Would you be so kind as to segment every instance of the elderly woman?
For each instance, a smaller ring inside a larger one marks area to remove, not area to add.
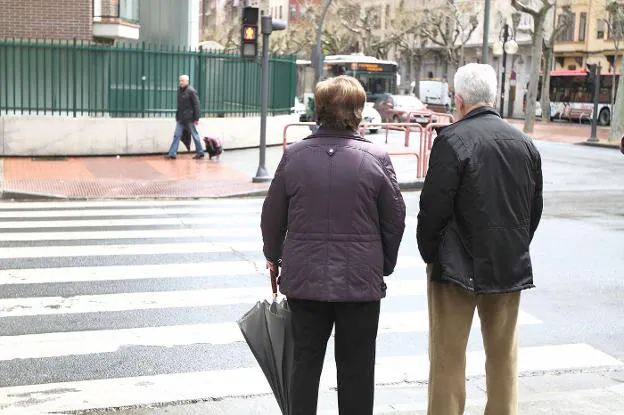
[[[295,363],[292,383],[292,413],[298,415],[316,414],[319,384],[327,343],[334,326],[339,410],[342,415],[365,415],[373,413],[375,351],[381,298],[385,297],[386,287],[383,277],[393,273],[405,225],[405,205],[399,189],[392,163],[386,151],[357,134],[366,98],[365,91],[356,79],[344,75],[319,82],[315,94],[316,111],[319,128],[316,133],[287,148],[276,171],[263,207],[261,223],[267,265],[272,268],[281,260],[280,290],[288,299],[292,314],[295,349]]]

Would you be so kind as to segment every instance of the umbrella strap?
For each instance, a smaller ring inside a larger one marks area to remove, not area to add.
[[[271,284],[273,296],[274,300],[278,295],[277,280],[279,272],[279,265],[276,264],[275,269],[275,271],[271,270],[270,271]]]

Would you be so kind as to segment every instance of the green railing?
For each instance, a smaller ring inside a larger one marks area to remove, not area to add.
[[[0,39],[0,114],[84,116],[97,117],[170,117],[175,115],[177,101],[176,96],[179,74],[189,74],[192,86],[199,92],[203,116],[245,116],[258,114],[260,110],[260,62],[243,60],[239,55],[206,51],[192,51],[184,48],[131,45],[112,46],[75,41],[44,41],[9,39]],[[296,96],[296,65],[294,56],[272,56],[270,62],[270,80],[269,113],[273,115],[288,113]]]

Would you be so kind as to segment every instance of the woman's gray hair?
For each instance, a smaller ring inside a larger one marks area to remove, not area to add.
[[[469,107],[479,104],[493,105],[496,99],[497,87],[497,76],[495,71],[491,65],[484,64],[470,63],[458,69],[454,77],[454,83],[455,95],[459,95],[463,97],[465,105]]]

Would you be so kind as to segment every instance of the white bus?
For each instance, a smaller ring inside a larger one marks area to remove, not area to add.
[[[323,70],[322,79],[335,76],[344,75],[352,76],[359,80],[367,93],[367,102],[374,102],[384,94],[396,94],[398,81],[398,64],[394,61],[382,60],[372,57],[359,54],[353,54],[351,55],[332,55],[326,56],[323,65]],[[298,96],[302,97],[313,92],[313,84],[314,72],[311,61],[307,60],[297,60],[298,84]]]
[[[551,119],[558,119],[581,122],[591,120],[593,113],[593,97],[588,78],[588,71],[584,70],[556,70],[551,72],[550,87],[550,99]],[[600,86],[598,110],[598,123],[604,126],[609,125],[612,117],[611,89],[614,76],[610,73],[602,73],[600,79]],[[617,93],[617,83],[620,75],[616,74],[615,79]],[[541,82],[538,91],[541,91]]]

